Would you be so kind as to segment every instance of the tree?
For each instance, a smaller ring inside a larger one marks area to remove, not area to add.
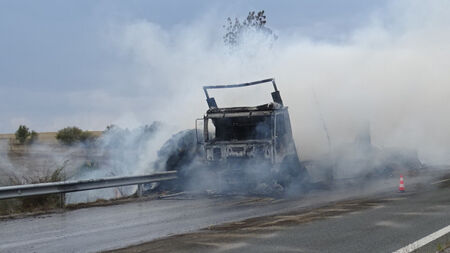
[[[18,140],[20,144],[24,144],[27,139],[30,135],[29,128],[24,125],[20,125],[16,132],[15,131],[15,136],[16,140]]]
[[[27,142],[31,143],[35,141],[37,139],[38,135],[38,133],[34,131],[30,131],[28,127],[24,125],[20,125],[16,132],[15,133],[15,138],[20,144],[24,144]]]
[[[271,39],[275,40],[279,37],[274,34],[272,30],[266,26],[267,20],[264,14],[264,10],[257,12],[253,11],[249,12],[247,18],[241,23],[238,18],[235,18],[234,21],[229,17],[227,19],[227,24],[223,26],[226,31],[225,35],[223,37],[224,43],[232,48],[237,46],[241,43],[243,34],[247,32],[260,32],[266,35]]]
[[[71,145],[78,142],[85,142],[93,139],[94,138],[92,134],[91,133],[87,131],[83,131],[83,130],[79,128],[74,126],[75,127],[67,127],[62,129],[57,132],[56,139],[63,143],[67,145]]]

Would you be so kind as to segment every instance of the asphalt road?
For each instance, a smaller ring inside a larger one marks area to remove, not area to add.
[[[393,252],[403,247],[443,228],[450,224],[450,181],[445,185],[423,185],[406,193],[393,193],[374,198],[346,201],[342,201],[306,211],[297,211],[224,224],[189,234],[175,236],[120,250],[113,251],[119,253],[136,252]]]
[[[352,196],[352,192],[340,192],[332,195],[325,193],[314,193],[305,198],[293,200],[276,200],[268,198],[228,197],[216,197],[212,198],[198,197],[193,199],[185,198],[142,201],[109,206],[95,207],[81,209],[32,217],[0,221],[0,252],[95,252],[103,250],[118,248],[176,234],[191,232],[209,226],[256,216],[267,215],[283,211],[307,207]]]
[[[287,212],[302,212],[314,209],[334,201],[365,196],[379,196],[380,192],[394,192],[397,185],[396,181],[376,182],[373,187],[368,186],[358,190],[353,189],[328,192],[316,192],[302,198],[285,200],[277,200],[266,198],[254,198],[242,197],[226,198],[222,197],[187,199],[172,199],[132,202],[119,205],[87,208],[32,217],[0,221],[0,252],[94,252],[125,247],[179,234],[192,234],[203,228],[235,221]],[[369,249],[374,246],[374,252],[381,252],[375,248],[380,246],[375,237],[369,244],[371,236],[360,231],[368,232],[390,230],[387,237],[379,237],[392,248],[399,247],[418,236],[416,226],[425,233],[446,225],[449,221],[448,197],[450,192],[443,190],[445,194],[427,195],[415,200],[416,204],[412,204],[408,199],[416,199],[406,194],[404,199],[388,202],[375,208],[370,204],[357,213],[342,216],[342,218],[328,219],[294,227],[289,226],[264,238],[248,236],[237,236],[238,241],[224,247],[220,244],[206,247],[207,251],[224,249],[237,252],[248,251],[257,252],[290,249],[303,249],[334,252],[350,252],[364,245]],[[353,235],[357,241],[359,236],[365,237],[364,244],[353,242]],[[397,234],[399,228],[404,230],[401,237]],[[350,251],[345,247],[355,245]],[[335,234],[339,238],[330,238]],[[169,245],[177,246],[169,241]],[[201,249],[206,248],[199,243]]]
[[[238,243],[234,242],[231,248],[229,244],[227,252],[344,252],[393,252],[450,224],[450,188],[445,189],[437,189],[421,194],[402,197],[398,196],[386,202],[376,204],[368,210],[353,212],[346,215],[330,218],[306,224],[283,229],[262,237],[249,238]],[[228,247],[222,244],[216,251],[222,247]]]

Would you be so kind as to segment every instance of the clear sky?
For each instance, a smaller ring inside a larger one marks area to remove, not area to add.
[[[386,7],[386,1],[334,0],[312,1],[296,1],[292,0],[278,1],[222,1],[194,0],[140,1],[136,0],[124,1],[93,1],[89,0],[69,1],[42,1],[0,0],[0,132],[14,132],[20,123],[38,131],[53,131],[69,125],[76,125],[86,129],[101,130],[109,123],[117,123],[122,114],[145,110],[151,111],[158,107],[140,108],[144,106],[156,106],[152,104],[141,103],[150,94],[142,94],[141,85],[136,78],[135,61],[118,49],[116,37],[121,34],[114,32],[124,25],[142,21],[157,25],[160,30],[170,33],[201,22],[210,22],[221,32],[226,17],[244,17],[250,10],[265,10],[268,17],[268,26],[281,35],[289,33],[304,36],[316,41],[328,41],[338,43],[354,30],[369,23],[374,13],[383,12]],[[150,116],[139,123],[152,123]],[[118,112],[116,100],[122,108]]]

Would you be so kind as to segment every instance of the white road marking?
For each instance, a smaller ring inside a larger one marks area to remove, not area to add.
[[[395,222],[387,220],[383,221],[381,221],[376,223],[375,225],[378,226],[392,227],[397,228],[401,228],[406,226],[403,224],[402,224]]]
[[[413,251],[433,241],[450,232],[450,225],[447,226],[431,234],[400,249],[392,253],[408,253]]]
[[[446,179],[438,181],[431,183],[432,185],[440,183],[445,182],[450,180],[450,178],[448,179]]]

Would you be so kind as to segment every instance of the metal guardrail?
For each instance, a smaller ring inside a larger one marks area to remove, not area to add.
[[[142,184],[164,181],[176,179],[176,171],[168,171],[147,175],[120,177],[112,177],[108,178],[74,181],[66,181],[46,183],[19,185],[0,187],[0,199],[16,198],[29,196],[64,193],[89,190],[106,188],[133,185],[138,185],[138,195],[142,195]]]

